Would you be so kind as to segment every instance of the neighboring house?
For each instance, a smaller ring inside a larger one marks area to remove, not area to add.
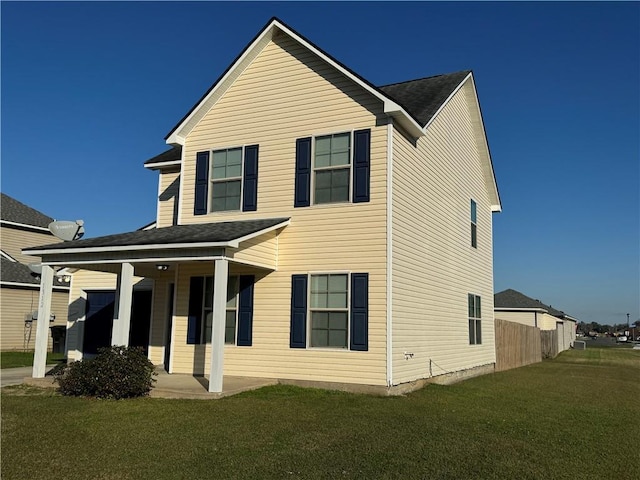
[[[569,349],[573,344],[576,338],[576,332],[577,320],[563,312],[512,289],[507,289],[494,295],[494,307],[496,319],[514,322],[539,328],[541,330],[556,330],[558,335],[558,352]]]
[[[277,19],[271,20],[165,139],[171,149],[145,162],[145,167],[159,173],[157,228],[30,249],[50,267],[65,266],[110,274],[118,280],[112,330],[101,341],[125,345],[137,323],[149,321],[148,357],[156,364],[163,364],[169,373],[210,374],[209,391],[221,392],[224,375],[276,378],[285,381],[348,388],[358,386],[390,393],[418,388],[426,381],[444,381],[493,371],[495,360],[493,311],[492,214],[501,208],[472,72],[466,71],[375,87]],[[154,282],[150,320],[131,315],[135,276]],[[79,359],[88,340],[86,333],[69,342],[70,357]],[[70,321],[69,329],[95,320],[97,307]],[[92,289],[73,279],[73,296]],[[44,365],[34,364],[34,376],[44,376]],[[45,292],[50,270],[42,274]]]
[[[27,264],[40,262],[41,258],[21,253],[24,248],[60,241],[46,228],[54,219],[2,193],[0,203],[0,253],[1,257],[0,282],[0,350],[34,350],[35,344],[40,279],[31,272]],[[51,312],[55,317],[48,332],[47,349],[54,349],[53,334],[55,337],[55,351],[64,352],[64,336],[66,332],[69,284],[57,279],[53,285],[52,306]]]

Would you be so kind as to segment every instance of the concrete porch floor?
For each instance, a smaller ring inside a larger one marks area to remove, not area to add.
[[[230,376],[223,376],[223,391],[219,393],[208,393],[208,387],[209,381],[207,376],[194,376],[186,374],[169,374],[163,369],[157,368],[154,385],[149,396],[153,398],[188,399],[217,399],[237,394],[243,392],[258,389],[266,386],[278,384],[278,379]],[[41,378],[24,377],[23,384],[47,388],[57,388],[51,376]]]

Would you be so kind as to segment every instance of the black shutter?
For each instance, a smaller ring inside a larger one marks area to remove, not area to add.
[[[209,151],[205,152],[198,152],[196,159],[195,195],[194,206],[194,215],[202,215],[207,214],[207,207],[208,191],[209,177],[208,173],[209,167]]]
[[[351,332],[350,349],[358,351],[368,351],[368,273],[352,273],[351,278]]]
[[[304,275],[292,275],[291,317],[290,338],[290,348],[306,348],[306,334],[307,312],[307,286],[308,278],[305,273]]]
[[[354,176],[353,199],[353,203],[370,202],[370,141],[371,133],[370,129],[354,131]]]
[[[189,300],[188,322],[187,329],[187,344],[196,344],[200,343],[202,317],[204,277],[191,277],[190,281]]]
[[[296,139],[296,163],[295,186],[295,192],[294,207],[306,207],[310,205],[311,171],[311,137]]]
[[[245,147],[244,160],[243,197],[243,202],[242,211],[257,211],[258,160],[258,145],[253,145]]]
[[[252,341],[253,306],[254,300],[254,287],[255,277],[252,275],[239,276],[239,289],[238,312],[238,323],[237,346],[252,346]]]

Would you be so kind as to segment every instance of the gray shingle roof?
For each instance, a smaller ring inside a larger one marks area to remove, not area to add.
[[[0,214],[0,218],[5,221],[24,224],[27,225],[47,228],[49,224],[54,221],[54,219],[30,207],[3,193],[1,193]]]
[[[7,282],[27,284],[31,284],[37,286],[40,284],[40,279],[33,275],[31,271],[27,265],[18,262],[14,262],[3,257],[0,257],[1,264],[0,265],[0,280],[3,282]],[[54,278],[54,286],[62,286],[67,287],[70,285],[61,282]]]
[[[551,315],[562,318],[566,315],[564,312],[558,310],[535,299],[533,299],[513,289],[507,289],[494,295],[494,307],[499,308],[512,308],[516,309],[521,308],[539,308],[548,311]]]
[[[442,105],[455,89],[471,72],[470,69],[458,72],[435,76],[392,84],[379,87],[381,91],[399,104],[423,127],[427,124]]]
[[[145,161],[144,165],[149,165],[159,163],[174,161],[181,161],[182,147],[180,146],[174,146],[166,151],[153,157],[146,161]]]
[[[234,240],[286,222],[290,218],[276,218],[272,219],[249,220],[173,226],[148,230],[142,230],[93,238],[33,247],[34,250],[62,250],[74,248],[109,247],[118,247],[152,245],[162,245],[178,243],[203,243],[226,242]]]

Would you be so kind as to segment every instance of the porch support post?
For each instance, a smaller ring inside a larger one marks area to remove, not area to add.
[[[38,313],[35,348],[33,368],[32,374],[33,378],[45,378],[47,349],[48,345],[52,295],[54,272],[52,267],[47,265],[42,265]]]
[[[130,325],[132,305],[133,279],[134,269],[133,265],[129,263],[122,263],[121,267],[121,271],[118,275],[114,312],[114,318],[111,345],[129,346],[129,341]]]
[[[228,260],[224,259],[215,260],[212,328],[210,377],[209,382],[209,392],[218,393],[222,393],[223,381],[224,347],[226,314],[228,271]]]

